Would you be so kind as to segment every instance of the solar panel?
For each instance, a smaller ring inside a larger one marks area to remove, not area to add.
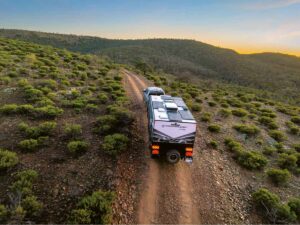
[[[176,111],[177,112],[168,111],[167,113],[170,121],[181,121],[182,119],[181,120],[181,115]]]
[[[190,111],[186,110],[182,111],[179,111],[179,113],[181,116],[183,120],[194,120],[194,118],[191,113]]]
[[[163,102],[153,101],[152,104],[153,104],[153,108],[156,109],[160,108],[164,108]]]

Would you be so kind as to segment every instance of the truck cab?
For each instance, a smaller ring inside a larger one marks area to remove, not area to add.
[[[149,96],[155,95],[158,96],[165,95],[165,93],[163,89],[158,87],[149,87],[143,90],[143,97],[145,102],[147,103],[149,99]]]

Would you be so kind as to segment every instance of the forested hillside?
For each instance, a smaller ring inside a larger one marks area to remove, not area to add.
[[[273,53],[246,55],[239,54],[232,50],[215,47],[201,42],[190,40],[160,39],[138,40],[113,40],[94,37],[55,34],[17,30],[9,30],[1,29],[0,36],[20,39],[67,49],[74,51],[86,53],[95,53],[108,56],[116,62],[135,64],[139,62],[143,62],[156,69],[161,69],[165,72],[184,77],[199,77],[203,79],[210,79],[242,86],[260,89],[271,93],[279,99],[293,103],[300,104],[300,61],[299,57]]]

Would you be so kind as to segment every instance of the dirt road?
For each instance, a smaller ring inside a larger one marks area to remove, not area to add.
[[[136,125],[137,132],[140,137],[139,144],[140,157],[139,161],[141,165],[136,165],[136,171],[143,167],[143,174],[133,174],[126,180],[135,179],[140,179],[136,194],[132,201],[133,215],[131,220],[119,220],[119,223],[162,224],[179,224],[222,223],[236,223],[245,222],[240,212],[236,195],[232,193],[231,184],[227,182],[227,179],[232,179],[233,183],[238,182],[231,170],[226,158],[218,152],[208,149],[204,139],[199,131],[195,146],[194,157],[194,162],[190,165],[182,161],[175,165],[171,165],[167,163],[162,159],[158,160],[151,159],[148,148],[148,136],[146,108],[143,101],[142,90],[151,84],[142,77],[133,73],[128,71],[124,71],[124,85],[129,97],[134,104],[133,110],[136,116]],[[131,193],[123,194],[123,198],[132,198],[132,192]],[[127,187],[122,187],[122,191]],[[127,190],[132,190],[128,186]]]
[[[139,111],[140,118],[139,129],[144,138],[144,150],[145,156],[150,159],[147,161],[147,170],[144,176],[143,184],[141,188],[142,192],[138,203],[137,222],[141,224],[158,223],[162,224],[173,223],[200,223],[196,209],[193,205],[193,183],[189,174],[191,174],[191,168],[186,163],[182,162],[176,165],[171,165],[166,163],[162,160],[151,160],[148,148],[148,141],[146,108],[145,108],[142,97],[142,90],[150,84],[133,73],[126,72],[126,80],[132,91],[132,97],[141,107],[141,111]]]

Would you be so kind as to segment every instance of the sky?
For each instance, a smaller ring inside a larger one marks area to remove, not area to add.
[[[230,48],[242,53],[267,52],[281,52],[300,56],[300,0],[0,0],[0,28],[22,29],[40,31],[70,34],[87,35],[118,39],[163,38],[172,38],[191,39],[226,48]]]

